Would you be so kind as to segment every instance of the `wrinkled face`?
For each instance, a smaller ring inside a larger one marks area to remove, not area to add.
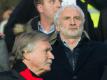
[[[61,35],[64,36],[68,37],[69,38],[75,38],[79,36],[81,36],[83,29],[83,20],[82,16],[81,16],[79,11],[74,8],[65,8],[61,15],[60,15],[59,19],[59,23],[58,30],[59,30]]]
[[[61,0],[44,0],[43,4],[40,4],[39,7],[39,12],[45,17],[51,20],[52,19],[53,19],[55,13],[59,8],[61,5]]]
[[[51,69],[52,59],[53,61],[54,57],[52,53],[51,52],[52,49],[51,46],[48,41],[38,41],[35,46],[31,52],[28,56],[29,56],[29,61],[32,66],[30,66],[34,68],[34,66],[36,70],[41,70],[45,72],[52,70]]]

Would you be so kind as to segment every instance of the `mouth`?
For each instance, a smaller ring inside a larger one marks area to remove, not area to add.
[[[47,65],[51,65],[52,63],[52,61],[48,62],[47,61]]]
[[[79,28],[69,28],[69,30],[77,30]]]

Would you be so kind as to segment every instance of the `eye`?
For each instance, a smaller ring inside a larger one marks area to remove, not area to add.
[[[44,50],[46,51],[44,52],[52,51],[52,48],[48,48]]]
[[[56,0],[52,0],[53,4],[55,1]]]
[[[53,4],[55,3],[55,0],[50,0],[49,2]]]
[[[58,1],[62,3],[64,1],[60,0]]]
[[[82,17],[78,16],[73,17],[77,20],[81,20],[81,18]]]
[[[71,18],[67,16],[62,19],[67,20]]]

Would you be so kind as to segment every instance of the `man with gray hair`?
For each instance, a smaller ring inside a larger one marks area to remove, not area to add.
[[[13,69],[11,71],[5,72],[0,73],[0,80],[42,80],[44,79],[40,76],[42,75],[46,72],[51,70],[51,67],[52,61],[54,58],[53,54],[51,52],[52,49],[47,36],[44,33],[37,31],[33,32],[24,33],[18,36],[15,41],[13,48],[13,52],[15,55],[15,63],[14,61]]]
[[[54,18],[54,20],[56,27],[57,32],[58,30],[58,36],[56,41],[53,46],[53,53],[55,57],[55,60],[53,61],[52,70],[46,77],[46,80],[100,80],[104,70],[104,65],[107,65],[107,45],[104,44],[99,42],[94,42],[88,39],[84,33],[84,21],[85,23],[84,14],[83,12],[78,6],[74,5],[65,5],[67,6],[62,6],[57,12]]]

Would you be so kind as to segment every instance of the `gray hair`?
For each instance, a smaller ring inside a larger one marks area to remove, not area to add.
[[[54,17],[54,24],[57,25],[59,21],[59,18],[61,14],[64,10],[66,8],[72,8],[70,9],[74,8],[78,10],[79,12],[80,10],[80,13],[83,19],[83,24],[85,20],[85,16],[84,13],[80,7],[76,5],[70,4],[72,5],[66,5],[61,7],[56,13]]]
[[[31,32],[27,32],[20,35],[15,39],[15,41],[12,52],[14,55],[16,60],[17,59],[23,59],[24,58],[23,55],[26,49],[29,53],[30,52],[32,51],[32,49],[36,46],[33,44],[37,44],[39,40],[40,41],[49,41],[48,38],[48,36],[43,33],[39,31],[33,31]]]

